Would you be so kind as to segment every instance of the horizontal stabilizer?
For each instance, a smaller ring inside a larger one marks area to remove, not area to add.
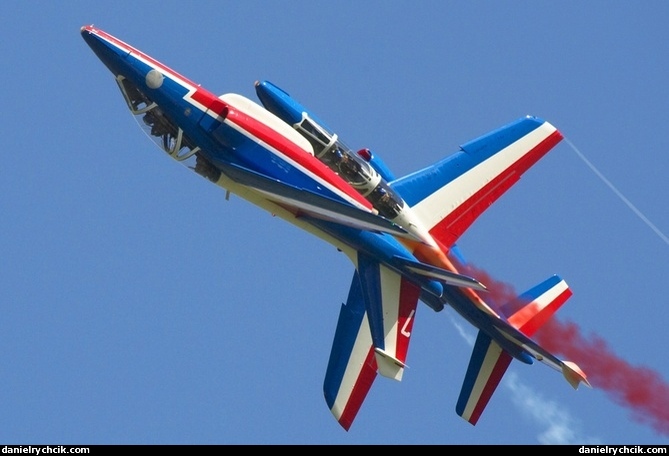
[[[482,291],[487,291],[486,287],[476,279],[427,264],[412,260],[395,256],[392,261],[406,271],[417,274],[421,276],[436,280],[446,284],[460,287],[476,289]]]
[[[479,331],[456,407],[456,413],[474,426],[480,417],[510,364],[512,357],[506,352],[489,336],[483,332]]]
[[[587,386],[591,388],[591,386],[587,379],[585,373],[581,370],[579,366],[572,362],[568,361],[563,361],[562,366],[562,371],[563,375],[570,385],[576,390],[581,382],[583,382]]]

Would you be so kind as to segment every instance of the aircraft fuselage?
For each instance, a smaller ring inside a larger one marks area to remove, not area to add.
[[[373,184],[355,189],[342,173],[337,173],[315,155],[313,145],[288,122],[293,117],[301,115],[296,110],[299,105],[288,97],[283,107],[287,111],[283,119],[241,95],[229,94],[218,97],[149,56],[120,40],[92,26],[85,26],[81,31],[83,38],[114,75],[131,110],[152,139],[171,156],[215,183],[329,242],[344,252],[355,262],[357,251],[365,252],[392,268],[393,256],[423,261],[430,260],[441,268],[452,266],[419,221],[413,219],[409,207],[402,207],[393,214],[412,239],[400,241],[390,234],[361,230],[322,220],[303,217],[282,205],[264,198],[262,193],[236,183],[232,173],[237,167],[254,170],[259,174],[377,215],[376,204],[364,196],[376,189],[392,192],[374,166],[368,165]],[[434,297],[441,296],[443,287],[438,281],[420,279],[418,284]],[[441,310],[444,305],[436,300],[429,304],[435,310]],[[398,195],[392,195],[400,206],[405,204]],[[267,85],[257,85],[258,94]]]

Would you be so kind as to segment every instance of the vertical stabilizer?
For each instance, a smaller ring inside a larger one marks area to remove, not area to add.
[[[545,281],[524,293],[515,300],[505,306],[506,312],[511,314],[508,318],[509,323],[524,334],[531,337],[540,327],[544,325],[572,294],[566,282],[556,275],[554,275]]]

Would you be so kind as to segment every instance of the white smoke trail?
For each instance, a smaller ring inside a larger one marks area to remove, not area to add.
[[[475,341],[475,337],[469,332],[457,321],[451,316],[451,321],[452,323],[455,327],[459,334],[465,341],[469,346],[473,348]]]
[[[669,238],[658,228],[630,201],[593,165],[569,140],[565,138],[566,142],[589,168],[615,193],[636,215],[662,239],[665,243],[669,245]]]
[[[509,371],[501,383],[512,393],[512,401],[528,416],[546,429],[537,436],[539,443],[549,445],[601,444],[599,439],[580,436],[577,430],[579,423],[568,411],[560,407],[556,402],[545,399],[535,391],[520,381],[515,373]]]

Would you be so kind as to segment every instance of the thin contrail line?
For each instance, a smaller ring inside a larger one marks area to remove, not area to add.
[[[567,144],[569,144],[574,151],[586,164],[621,200],[649,227],[669,246],[669,238],[658,228],[630,201],[593,165],[567,138],[564,138]]]

